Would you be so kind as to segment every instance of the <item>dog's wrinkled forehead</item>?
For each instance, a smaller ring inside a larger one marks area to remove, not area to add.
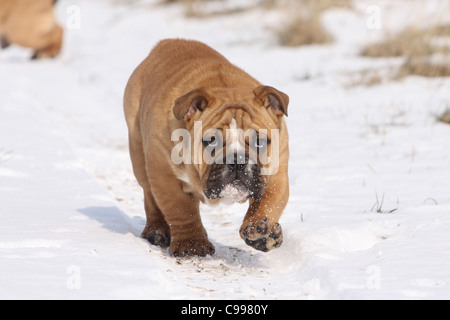
[[[184,120],[188,129],[193,129],[195,121],[201,121],[204,129],[215,128],[227,129],[231,124],[233,119],[235,119],[235,127],[245,131],[249,129],[278,129],[280,122],[280,118],[287,114],[288,97],[275,89],[270,87],[261,86],[255,89],[247,88],[200,88],[192,91],[176,100],[173,111],[177,120]]]
[[[243,116],[243,113],[249,113],[254,116],[255,112],[255,97],[251,90],[239,89],[232,90],[218,90],[214,97],[215,101],[211,106],[216,114],[222,114],[227,116],[228,124],[232,123],[231,122],[231,118],[237,119]]]
[[[262,129],[270,130],[278,128],[277,123],[270,117],[264,114],[264,109],[258,106],[252,105],[252,100],[246,103],[241,101],[242,102],[221,105],[217,105],[215,110],[201,118],[205,130],[214,129],[220,129],[222,134],[228,134],[229,138],[237,139],[239,135],[250,130],[258,131]]]
[[[232,89],[224,88],[211,88],[210,91],[214,96],[221,100],[226,101],[230,103],[235,103],[239,104],[239,103],[253,100],[255,97],[253,90],[249,88],[230,88]]]
[[[210,115],[209,116],[205,114],[205,116],[202,120],[205,129],[210,129],[212,128],[221,130],[224,135],[227,131],[232,137],[238,134],[238,132],[247,130],[254,124],[252,120],[254,113],[249,106],[242,103],[238,104],[227,105],[217,106],[217,111]]]

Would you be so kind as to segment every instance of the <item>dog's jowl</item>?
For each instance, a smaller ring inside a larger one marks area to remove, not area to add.
[[[155,245],[168,248],[171,255],[177,256],[214,254],[215,250],[202,224],[199,209],[200,202],[211,204],[222,202],[248,202],[249,206],[241,227],[237,229],[245,243],[258,250],[267,251],[280,246],[284,236],[279,221],[289,197],[288,168],[288,134],[284,118],[288,111],[289,97],[275,88],[263,85],[246,73],[232,64],[215,50],[200,42],[184,40],[164,40],[158,44],[133,73],[126,88],[124,100],[125,113],[129,131],[129,144],[134,173],[144,192],[147,223],[142,236]]]

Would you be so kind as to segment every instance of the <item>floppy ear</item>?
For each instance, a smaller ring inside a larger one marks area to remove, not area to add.
[[[194,115],[197,111],[202,112],[208,105],[210,101],[210,97],[203,88],[201,88],[192,91],[181,97],[176,100],[174,105],[173,112],[177,120],[190,120]]]
[[[288,116],[289,96],[282,92],[272,87],[266,86],[258,86],[254,91],[254,93],[258,102],[268,109],[270,108],[274,114],[280,117],[284,115]]]

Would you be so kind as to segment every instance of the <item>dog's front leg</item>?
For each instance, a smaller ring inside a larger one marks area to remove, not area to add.
[[[170,245],[169,252],[172,256],[181,257],[191,255],[203,256],[214,254],[215,248],[208,239],[200,217],[199,205],[199,201],[183,191],[180,180],[168,173],[163,178],[160,174],[157,180],[151,181],[152,191],[158,205],[170,229]]]
[[[280,172],[276,175],[271,177],[268,184],[267,190],[264,196],[260,201],[250,200],[250,206],[245,217],[242,225],[240,229],[240,237],[245,240],[246,244],[258,250],[266,252],[276,248],[280,247],[283,241],[283,235],[281,226],[278,222],[288,201],[289,195],[289,186],[287,173]]]

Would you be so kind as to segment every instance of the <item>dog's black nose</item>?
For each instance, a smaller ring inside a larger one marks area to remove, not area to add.
[[[233,171],[240,172],[240,171],[244,171],[245,167],[246,166],[248,162],[245,156],[246,155],[243,155],[235,154],[232,163],[227,163],[228,168]]]

